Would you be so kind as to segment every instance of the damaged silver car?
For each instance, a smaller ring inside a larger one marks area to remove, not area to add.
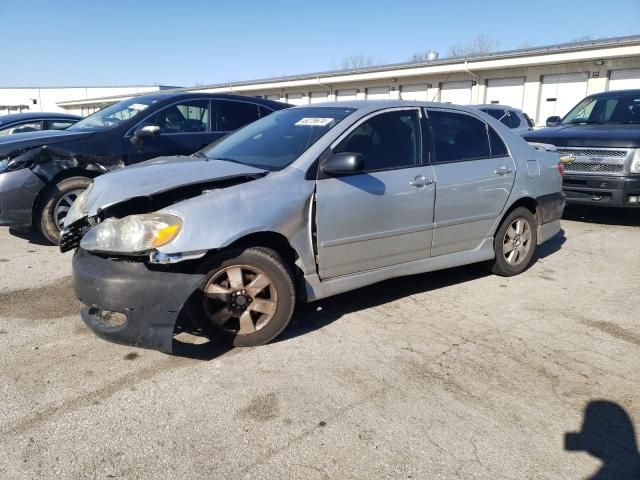
[[[164,157],[119,170],[95,179],[90,188],[75,202],[66,219],[60,248],[74,250],[73,271],[76,296],[88,306],[82,312],[83,321],[97,334],[111,341],[172,352],[177,324],[187,317],[214,338],[238,346],[260,345],[275,339],[290,322],[296,300],[309,302],[394,277],[487,261],[495,274],[510,276],[523,272],[531,262],[536,246],[559,232],[564,203],[558,153],[534,148],[493,118],[473,108],[421,102],[389,101],[381,102],[345,102],[299,107],[280,111],[239,130],[190,157]]]

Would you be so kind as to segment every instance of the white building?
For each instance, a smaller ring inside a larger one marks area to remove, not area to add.
[[[176,88],[156,85],[133,85],[131,86],[57,87],[0,87],[0,114],[16,113],[28,111],[35,112],[66,112],[86,115],[95,111],[88,108],[70,109],[60,106],[61,103],[70,100],[84,100],[92,98],[101,98],[119,95],[125,98],[140,94],[152,92],[168,88]],[[100,103],[100,108],[113,102]]]
[[[300,104],[353,99],[414,99],[467,104],[500,103],[523,109],[539,125],[543,125],[546,118],[553,115],[563,115],[587,94],[616,89],[640,88],[640,35],[578,42],[497,53],[476,57],[435,60],[421,63],[406,63],[378,66],[346,71],[334,71],[193,87],[179,90],[227,93],[264,97],[294,104]],[[144,91],[154,91],[165,87],[118,87],[121,91],[104,93],[91,87],[80,90],[75,97],[71,94],[47,101],[49,110],[63,109],[76,113],[87,114],[107,105]],[[6,91],[13,90],[0,88],[0,114],[7,97]],[[150,89],[129,92],[127,88]]]
[[[497,53],[478,57],[445,59],[421,63],[407,63],[372,67],[349,71],[337,71],[201,87],[198,91],[223,92],[261,96],[294,104],[303,104],[327,101],[359,99],[405,99],[470,104],[499,103],[522,109],[541,126],[548,116],[566,114],[576,103],[588,94],[610,90],[640,88],[640,36],[633,36],[572,43]]]

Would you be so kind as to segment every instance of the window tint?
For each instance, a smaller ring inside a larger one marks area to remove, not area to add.
[[[531,128],[535,127],[535,123],[534,122],[527,114],[523,112],[523,115],[529,127]]]
[[[194,100],[184,102],[164,108],[144,122],[146,124],[159,126],[161,134],[171,134],[197,132],[206,132],[209,119],[209,100]]]
[[[481,109],[486,113],[495,118],[508,127],[512,129],[520,127],[521,121],[516,111],[501,109]]]
[[[365,162],[365,169],[369,171],[403,167],[421,164],[421,137],[419,112],[415,111],[397,111],[380,114],[363,123],[354,130],[334,149],[334,153],[350,152],[363,154]]]
[[[513,111],[510,111],[510,128],[514,129],[520,127],[521,121],[519,116],[517,112]]]
[[[507,156],[508,152],[506,146],[494,129],[488,126],[490,144],[491,156]]]
[[[263,106],[259,106],[260,118],[266,117],[272,113],[273,113],[273,110],[270,109]]]
[[[51,121],[49,122],[49,126],[48,128],[52,130],[63,130],[76,123],[75,121],[67,120],[61,120],[57,121]]]
[[[214,102],[216,105],[217,131],[233,131],[242,127],[259,119],[260,115],[258,106],[252,103],[229,101],[220,101]]]
[[[487,132],[487,128],[485,123],[469,115],[450,112],[436,111],[429,111],[429,117],[433,134],[435,150],[435,163],[490,157],[490,150]]]
[[[37,131],[42,130],[42,122],[38,121],[34,122],[31,122],[14,125],[0,129],[0,136],[15,134],[19,133]]]

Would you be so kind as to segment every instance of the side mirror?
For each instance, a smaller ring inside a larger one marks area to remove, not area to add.
[[[551,116],[547,118],[546,122],[546,126],[549,127],[553,127],[558,125],[561,121],[561,117],[559,116]]]
[[[160,127],[156,125],[144,125],[139,127],[134,131],[133,135],[130,140],[132,144],[139,147],[142,146],[144,138],[149,138],[160,135]]]
[[[346,152],[344,153],[338,153],[333,155],[322,162],[321,167],[322,172],[330,176],[337,176],[358,173],[364,170],[364,159],[363,154]]]
[[[147,138],[159,135],[160,133],[160,127],[156,125],[144,125],[134,130],[134,136],[141,138]]]

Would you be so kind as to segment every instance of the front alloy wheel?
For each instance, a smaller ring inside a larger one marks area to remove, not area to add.
[[[202,268],[206,275],[201,291],[201,299],[195,301],[193,319],[209,336],[213,340],[236,346],[255,346],[267,343],[279,335],[288,324],[292,316],[295,303],[295,291],[291,271],[275,251],[264,248],[249,248],[245,250],[233,250],[223,251],[213,256]]]

